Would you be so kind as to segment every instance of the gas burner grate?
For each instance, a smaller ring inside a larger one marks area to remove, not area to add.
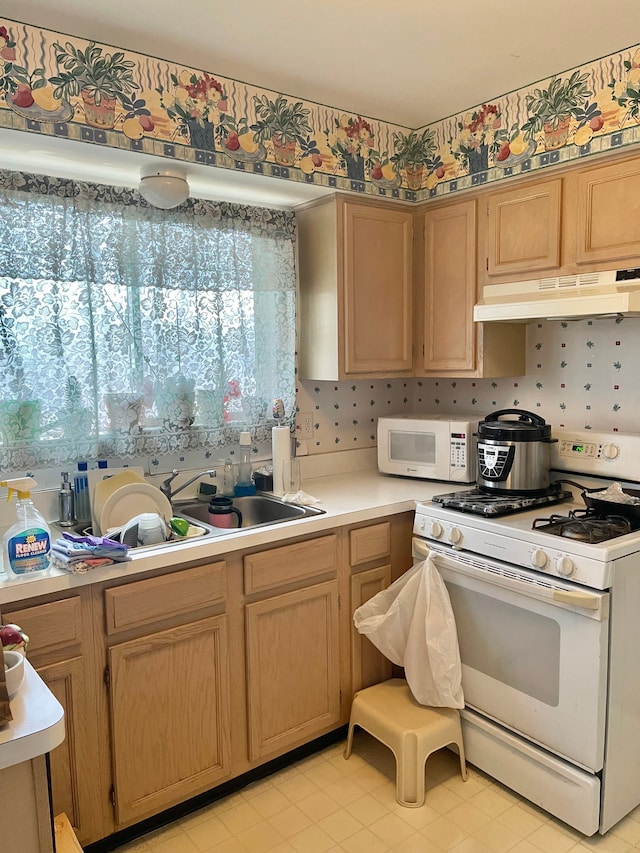
[[[530,495],[522,494],[502,494],[488,493],[479,489],[473,489],[437,495],[432,498],[432,502],[440,504],[445,508],[450,508],[471,514],[495,517],[524,511],[540,506],[547,506],[572,500],[572,492],[551,488],[547,494]]]
[[[535,519],[532,525],[532,529],[551,534],[590,544],[596,544],[632,532],[633,527],[629,519],[621,516],[611,515],[603,515],[588,509],[572,510],[567,516],[553,514],[547,518]]]

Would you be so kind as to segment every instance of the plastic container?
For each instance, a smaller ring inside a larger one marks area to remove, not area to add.
[[[3,537],[3,553],[5,564],[17,576],[38,572],[47,572],[50,566],[51,535],[49,526],[42,515],[35,507],[30,496],[32,488],[38,484],[30,477],[1,481],[0,485],[8,487],[8,501],[15,492],[17,496],[16,510],[17,520],[6,532]]]
[[[88,477],[87,471],[88,467],[87,462],[78,462],[78,472],[74,477],[74,509],[77,522],[89,524],[91,520]]]
[[[222,494],[226,496],[233,496],[236,481],[234,467],[232,460],[229,457],[225,459],[224,466]]]
[[[248,495],[255,494],[256,489],[252,479],[252,470],[250,458],[251,448],[251,436],[249,432],[241,432],[239,440],[240,448],[240,459],[237,469],[237,477],[234,490],[234,494],[239,495]]]

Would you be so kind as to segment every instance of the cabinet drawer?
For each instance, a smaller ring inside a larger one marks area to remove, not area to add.
[[[390,552],[390,522],[386,522],[350,531],[350,565],[355,566],[389,556]]]
[[[28,651],[30,656],[42,651],[63,648],[81,642],[81,603],[78,595],[70,598],[19,610],[4,613],[4,621],[17,624],[24,630],[29,637]]]
[[[104,592],[105,600],[106,631],[109,635],[136,627],[147,625],[172,616],[199,610],[224,601],[226,596],[226,563],[222,562],[201,566],[108,589]]]
[[[276,587],[313,578],[330,572],[335,576],[338,562],[337,535],[330,535],[307,541],[249,555],[244,558],[244,586],[245,594],[257,593]]]

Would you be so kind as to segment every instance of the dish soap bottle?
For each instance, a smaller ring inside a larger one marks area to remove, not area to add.
[[[25,477],[1,481],[0,485],[8,488],[7,500],[11,500],[12,492],[17,495],[16,513],[18,519],[3,536],[3,550],[5,565],[11,568],[15,575],[19,575],[48,570],[51,545],[51,536],[49,527],[43,516],[35,507],[31,499],[31,491],[37,484],[33,478]]]
[[[251,439],[250,432],[244,431],[240,433],[239,443],[240,445],[240,461],[238,465],[238,474],[234,492],[236,496],[252,495],[256,493],[256,489],[251,476],[252,472],[250,459]]]

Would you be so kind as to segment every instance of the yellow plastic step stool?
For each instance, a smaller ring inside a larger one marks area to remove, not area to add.
[[[392,679],[356,692],[353,701],[344,756],[346,760],[351,755],[354,725],[358,725],[393,751],[396,761],[396,776],[397,800],[402,806],[421,807],[425,800],[425,767],[427,759],[433,752],[451,744],[456,744],[459,751],[461,774],[464,781],[468,779],[459,714],[457,709],[425,707],[416,701],[404,679]]]

